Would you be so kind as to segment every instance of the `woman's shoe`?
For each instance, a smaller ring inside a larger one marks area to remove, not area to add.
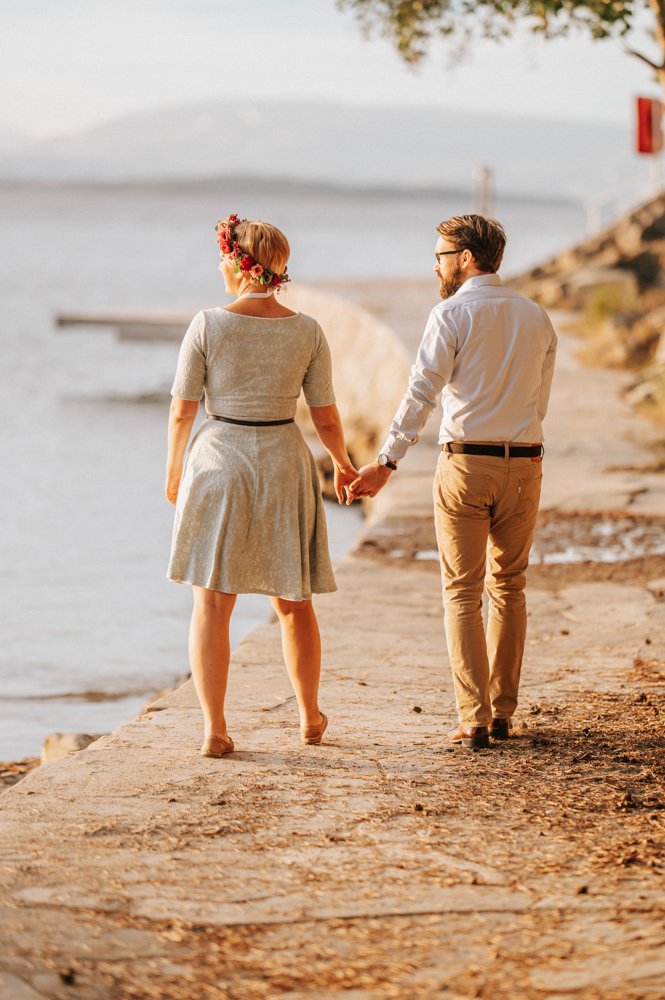
[[[313,745],[320,744],[324,733],[328,724],[328,718],[321,712],[321,722],[316,726],[301,727],[301,734],[302,742],[307,745]]]
[[[222,737],[212,735],[205,737],[200,750],[201,756],[218,758],[234,751],[234,745],[233,740],[229,737]]]

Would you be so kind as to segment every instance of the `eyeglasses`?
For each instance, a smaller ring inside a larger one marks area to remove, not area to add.
[[[462,253],[465,248],[461,249],[448,251],[434,252],[435,258],[436,256],[437,263],[440,263],[440,257],[443,256]]]

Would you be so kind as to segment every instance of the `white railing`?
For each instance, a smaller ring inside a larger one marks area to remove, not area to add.
[[[649,182],[636,190],[623,188],[603,191],[581,199],[585,208],[587,235],[592,236],[611,226],[621,218],[643,203],[652,199],[663,192],[663,179],[662,158],[654,156],[652,160],[652,173]]]

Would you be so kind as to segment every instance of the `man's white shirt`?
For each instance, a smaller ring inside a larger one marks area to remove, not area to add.
[[[483,274],[467,279],[454,295],[438,304],[431,311],[405,393],[393,420],[389,435],[380,451],[394,461],[399,461],[418,439],[442,392],[443,417],[439,434],[440,445],[450,441],[484,441],[538,443],[543,441],[542,423],[547,409],[555,361],[557,338],[549,318],[542,307],[513,290],[506,288],[497,274]]]

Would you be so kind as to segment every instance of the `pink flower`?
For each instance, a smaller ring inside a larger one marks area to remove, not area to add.
[[[250,274],[255,278],[259,278],[263,274],[264,268],[259,263],[255,263],[253,267],[250,270]]]

